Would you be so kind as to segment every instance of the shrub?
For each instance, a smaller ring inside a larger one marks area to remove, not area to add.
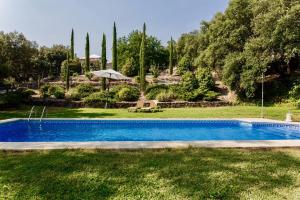
[[[131,77],[136,75],[138,71],[138,67],[135,63],[134,65],[134,60],[131,56],[131,58],[128,58],[123,66],[122,65],[121,72],[125,75]]]
[[[212,91],[208,91],[207,93],[206,91],[205,98],[204,96],[203,100],[208,101],[212,101],[217,100],[217,98],[219,95],[219,93]]]
[[[188,92],[190,92],[198,88],[199,86],[198,81],[193,73],[188,71],[188,72],[185,73],[182,77],[181,83],[182,89]]]
[[[65,95],[64,87],[63,89],[61,86],[53,85],[55,86],[50,86],[49,91],[50,95],[53,95],[55,98],[60,99],[64,99]]]
[[[18,88],[16,91],[3,94],[0,95],[0,107],[10,107],[17,106],[27,101],[31,95],[35,94],[36,93],[32,90],[25,88]]]
[[[177,69],[177,73],[181,75],[185,73],[187,71],[192,71],[194,67],[193,66],[192,59],[188,56],[184,56],[179,60]]]
[[[138,84],[140,83],[140,77],[139,76],[135,76],[134,78],[134,82]]]
[[[46,98],[52,96],[53,96],[58,99],[63,99],[65,97],[65,93],[64,88],[58,85],[51,85],[45,84],[47,85],[43,85],[40,89],[40,91],[41,97]]]
[[[88,106],[95,107],[100,107],[105,105],[105,103],[107,103],[112,104],[116,102],[114,98],[114,94],[111,92],[105,91],[101,91],[99,92],[93,93],[88,96],[84,98],[84,104]]]
[[[90,72],[86,72],[85,75],[90,81],[92,79],[94,75]]]
[[[150,70],[151,74],[152,72],[153,78],[157,78],[159,76],[160,72],[159,67],[157,66],[152,65],[150,68]]]
[[[82,69],[80,61],[77,57],[76,59],[72,60],[69,61],[69,71],[70,75],[76,76],[74,75],[78,74],[76,75],[80,74]],[[60,73],[62,80],[64,80],[66,79],[66,75],[67,65],[68,64],[67,60],[66,60],[62,62],[61,67],[61,75]]]
[[[166,92],[162,92],[158,94],[157,97],[156,97],[158,101],[163,102],[170,102],[174,100],[176,100],[176,96],[173,92],[169,92],[165,93]]]
[[[300,99],[298,100],[293,104],[295,105],[297,109],[300,109]]]
[[[27,99],[31,96],[36,94],[36,92],[34,90],[23,87],[19,87],[16,91],[16,92],[20,93],[22,98],[25,99]]]
[[[210,90],[214,89],[215,84],[213,78],[212,74],[209,69],[210,68],[207,68],[199,67],[196,72],[196,76],[199,86],[199,87]]]
[[[97,89],[93,86],[89,84],[85,84],[85,83],[83,84],[79,84],[76,88],[71,90],[70,93],[70,98],[76,100],[82,100],[80,99],[84,98],[97,91]]]
[[[133,87],[125,87],[121,89],[117,94],[117,99],[121,101],[137,101],[139,98],[140,94],[138,89]]]
[[[40,90],[40,93],[41,97],[46,98],[50,96],[48,92],[50,85],[46,84],[46,85],[41,86],[39,92]]]
[[[159,85],[151,85],[147,87],[145,91],[146,97],[148,100],[152,100],[156,99],[157,95],[163,92],[167,92],[169,90],[169,86],[165,85],[161,85],[163,84]]]
[[[293,101],[298,101],[300,98],[300,84],[295,84],[289,92],[289,98]]]

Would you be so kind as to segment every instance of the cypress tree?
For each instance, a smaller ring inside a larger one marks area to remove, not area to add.
[[[89,72],[90,70],[90,48],[89,39],[89,35],[87,32],[86,40],[85,55],[85,73]]]
[[[118,70],[117,61],[117,38],[116,25],[114,21],[113,34],[113,41],[112,56],[112,64],[113,70],[117,71]]]
[[[74,48],[74,31],[72,28],[71,37],[71,59],[72,61],[75,57]]]
[[[169,51],[169,72],[171,76],[173,73],[173,40],[171,36],[171,39]]]
[[[67,92],[69,90],[70,82],[69,78],[70,80],[69,64],[70,66],[69,56],[69,52],[67,55],[67,62],[66,77],[66,86]]]
[[[140,53],[139,57],[140,67],[139,73],[140,81],[140,85],[141,91],[144,91],[145,89],[145,50],[146,34],[146,25],[144,22],[143,28],[142,39],[140,47]]]
[[[101,69],[104,70],[106,69],[107,60],[106,57],[106,36],[107,35],[103,34],[102,45],[101,63]],[[102,78],[102,90],[106,90],[106,78]]]

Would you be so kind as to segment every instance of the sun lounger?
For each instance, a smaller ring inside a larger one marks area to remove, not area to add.
[[[158,101],[156,100],[151,100],[150,103],[149,107],[143,107],[139,110],[142,112],[156,112],[160,111],[160,107],[158,106],[157,105]]]
[[[144,101],[140,101],[142,100],[138,101],[135,107],[130,107],[128,108],[128,112],[136,112],[142,108],[143,108],[144,104]]]

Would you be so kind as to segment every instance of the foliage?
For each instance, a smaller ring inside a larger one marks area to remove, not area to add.
[[[135,75],[136,73],[134,65],[134,60],[131,56],[131,58],[127,58],[127,59],[124,65],[122,66],[121,71],[124,75],[131,77]]]
[[[80,99],[84,98],[97,91],[95,87],[89,84],[83,83],[84,84],[79,84],[76,88],[72,89],[70,93],[70,98],[76,100],[82,100]]]
[[[127,37],[123,37],[118,39],[118,66],[120,66],[124,74],[132,77],[138,75],[139,69],[139,54],[141,45],[142,37],[142,32],[138,31],[132,31]],[[157,38],[153,36],[147,36],[145,39],[145,54],[147,55],[145,58],[145,71],[148,72],[150,66],[153,65],[159,66],[165,69],[168,64],[168,50],[162,46],[161,42]],[[125,70],[131,73],[124,73]],[[126,70],[123,69],[126,64]],[[130,65],[127,64],[130,60]]]
[[[136,86],[126,85],[128,84],[124,84],[115,86],[110,90],[111,94],[113,94],[114,99],[118,101],[137,101],[139,99],[140,95],[140,90]]]
[[[298,0],[276,0],[272,1],[248,0],[232,0],[224,13],[217,13],[211,21],[202,23],[200,31],[193,32],[188,34],[183,34],[177,43],[177,49],[179,57],[179,71],[186,68],[192,64],[200,67],[208,67],[223,75],[222,78],[225,83],[241,97],[245,97],[248,99],[259,98],[258,93],[262,73],[270,77],[278,77],[272,79],[273,82],[280,82],[285,87],[289,87],[289,83],[286,80],[294,76],[296,71],[300,65],[300,43],[299,39],[300,31],[300,25],[297,20],[300,16],[300,6]]]
[[[114,96],[112,92],[106,91],[101,91],[99,92],[93,93],[83,99],[85,105],[92,107],[100,107],[105,105],[105,103],[109,103],[111,104],[116,102],[114,98]]]
[[[157,95],[161,93],[165,93],[169,90],[169,86],[161,84],[157,85],[149,85],[146,89],[145,91],[146,97],[148,100],[153,100],[157,99]]]
[[[156,99],[160,102],[170,102],[174,100],[176,100],[177,97],[175,93],[171,91],[167,92],[162,92],[157,95]]]
[[[212,91],[207,91],[205,94],[204,98],[203,99],[203,100],[208,101],[212,101],[217,100],[217,98],[219,95],[219,93]]]
[[[173,40],[171,36],[171,38],[169,50],[169,72],[171,76],[173,73],[173,56],[174,58],[173,51],[174,51],[173,48]]]
[[[289,92],[289,98],[293,101],[299,101],[300,99],[300,84],[295,84],[291,89]]]
[[[151,74],[152,72],[153,78],[157,78],[159,76],[160,72],[160,70],[158,66],[151,65],[150,70]]]
[[[140,88],[143,92],[145,90],[146,84],[145,64],[145,57],[146,57],[145,53],[146,31],[146,27],[145,22],[143,26],[143,31],[141,43],[140,49],[139,60],[140,67],[139,70],[140,84]]]
[[[215,86],[215,84],[210,69],[206,68],[201,68],[199,67],[196,72],[195,75],[198,82],[200,88],[203,88],[209,90],[213,90]]]
[[[118,57],[117,52],[118,54],[117,49],[117,35],[116,24],[114,21],[113,32],[113,40],[112,55],[112,64],[113,70],[118,71]]]
[[[107,61],[106,54],[106,36],[107,35],[103,34],[102,42],[102,46],[101,61],[101,70],[106,70]],[[101,86],[103,91],[106,90],[106,78],[101,78],[101,83],[102,81]]]
[[[53,85],[45,84],[47,85],[43,85],[40,89],[40,93],[41,97],[45,98],[53,96],[58,99],[63,99],[65,97],[65,93],[64,88],[58,85]]]
[[[90,47],[89,38],[89,34],[87,33],[86,37],[85,56],[85,73],[90,71]]]
[[[71,43],[70,54],[70,58],[71,60],[75,59],[74,43],[74,31],[72,28],[71,37]]]
[[[187,71],[193,71],[194,69],[193,64],[191,59],[192,58],[188,56],[184,56],[179,60],[177,69],[177,73],[181,75],[185,73]]]
[[[36,93],[32,90],[25,88],[19,88],[15,91],[9,92],[4,94],[0,94],[0,106],[1,108],[14,107],[21,105],[21,104],[26,102],[29,98],[31,96],[35,94]]]
[[[7,75],[12,77],[18,82],[28,80],[32,75],[34,73],[31,58],[38,53],[38,45],[34,42],[27,40],[25,36],[21,33],[16,32],[6,33],[0,31],[0,65],[2,69],[6,71]],[[3,81],[3,76],[2,79]]]
[[[138,89],[134,87],[126,87],[122,88],[122,89],[118,91],[117,95],[117,99],[120,101],[137,101],[139,99],[140,93]]]

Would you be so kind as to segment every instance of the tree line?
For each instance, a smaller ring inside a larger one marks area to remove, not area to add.
[[[166,70],[172,75],[174,71],[183,76],[188,72],[195,73],[199,69],[214,71],[218,78],[232,90],[236,92],[241,99],[254,99],[260,97],[260,87],[263,76],[266,86],[267,98],[279,98],[286,95],[292,86],[298,83],[300,59],[300,5],[299,0],[231,0],[228,7],[224,13],[218,13],[209,21],[202,21],[199,30],[184,34],[176,41],[171,39],[165,47],[158,38],[146,34],[146,24],[142,31],[134,30],[126,36],[118,37],[116,24],[113,25],[113,38],[112,61],[113,69],[119,71],[128,76],[139,76],[142,82],[146,73],[151,72],[157,75],[157,71]],[[86,36],[85,63],[81,65],[74,51],[74,30],[72,30],[70,47],[55,45],[51,47],[38,47],[37,43],[27,40],[23,34],[15,32],[6,34],[0,31],[0,84],[8,77],[12,77],[19,82],[31,80],[38,80],[45,77],[55,77],[66,74],[70,75],[79,71],[86,72],[90,71],[89,57],[90,53],[89,35]],[[106,38],[104,34],[102,40],[101,60],[98,69],[106,69]]]
[[[266,96],[270,98],[279,98],[286,95],[292,85],[299,81],[299,75],[298,71],[300,66],[300,5],[299,0],[232,0],[224,13],[217,13],[211,21],[203,21],[199,30],[187,34],[183,34],[177,42],[178,63],[179,71],[192,70],[195,68],[207,68],[218,73],[219,77],[231,90],[236,91],[240,98],[244,98],[251,99],[260,97],[260,87],[263,76],[266,83]]]

